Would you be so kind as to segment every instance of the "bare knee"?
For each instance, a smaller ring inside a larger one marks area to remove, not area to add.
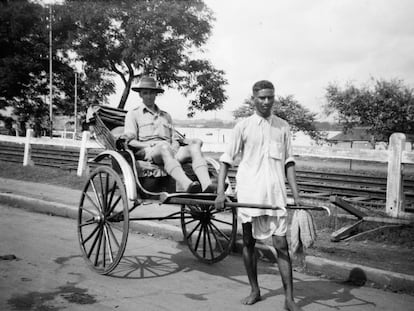
[[[202,155],[201,150],[202,144],[203,144],[202,140],[198,139],[193,139],[191,143],[189,145],[190,152],[193,157]]]
[[[195,138],[193,139],[191,139],[189,143],[189,144],[192,148],[194,145],[194,147],[202,149],[201,148],[203,144],[203,141],[201,139]]]
[[[272,237],[273,241],[273,245],[278,252],[281,251],[279,252],[287,253],[288,251],[288,245],[287,241],[286,236],[276,236],[276,235]]]
[[[162,143],[158,143],[156,149],[157,147],[157,153],[163,158],[161,159],[165,159],[173,157],[173,154],[172,149],[170,144],[166,142],[160,142]]]

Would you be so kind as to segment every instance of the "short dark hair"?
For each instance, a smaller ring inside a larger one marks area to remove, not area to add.
[[[274,86],[270,81],[264,80],[263,80],[256,82],[253,86],[253,93],[255,93],[263,89],[270,89],[274,90]]]

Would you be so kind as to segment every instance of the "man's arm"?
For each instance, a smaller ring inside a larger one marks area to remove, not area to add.
[[[291,189],[294,200],[294,203],[297,205],[301,205],[298,188],[296,180],[296,176],[295,163],[293,162],[290,162],[286,163],[286,174],[289,185]]]
[[[131,139],[133,140],[128,141],[128,146],[129,146],[137,150],[138,151],[147,147],[151,147],[155,145],[157,143],[155,142],[142,142],[135,139]]]
[[[176,153],[179,150],[180,146],[180,144],[178,140],[174,140],[174,138],[171,143],[171,147],[173,151],[174,150]]]
[[[230,166],[234,165],[234,160],[239,152],[243,149],[243,142],[242,135],[243,129],[241,123],[237,123],[232,132],[230,138],[230,142],[226,145],[226,150],[220,158],[220,166],[218,179],[217,196],[215,202],[215,207],[219,210],[223,210],[225,206],[225,202],[227,198],[225,194],[226,186],[225,182],[228,172]]]
[[[217,196],[215,201],[215,205],[216,209],[221,210],[223,210],[225,206],[226,197],[225,192],[225,180],[227,176],[228,170],[230,166],[229,164],[224,162],[220,162],[220,166],[218,178]]]
[[[224,208],[224,202],[225,204],[227,198],[225,194],[224,193],[226,189],[226,188],[225,184],[228,170],[229,170],[230,164],[224,162],[220,162],[220,167],[219,174],[217,180],[218,180],[217,191],[217,196],[215,202],[216,209],[221,210],[225,209]]]

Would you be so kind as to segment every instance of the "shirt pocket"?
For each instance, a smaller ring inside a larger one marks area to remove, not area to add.
[[[141,140],[154,135],[155,127],[155,126],[154,122],[150,122],[146,121],[148,122],[140,122],[139,125],[139,139]]]
[[[278,142],[272,142],[269,147],[269,157],[278,160],[282,160],[283,156],[282,147],[282,143]]]
[[[172,129],[172,125],[168,123],[164,122],[162,124],[162,135],[166,137],[171,138],[173,136]]]

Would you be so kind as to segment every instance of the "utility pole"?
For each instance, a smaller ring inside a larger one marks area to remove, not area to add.
[[[74,124],[74,137],[76,137],[77,129],[77,74],[75,71],[75,90],[74,107],[74,117],[75,115]]]
[[[52,3],[49,3],[49,98],[49,107],[50,127],[50,138],[53,138],[53,84],[52,80],[53,76],[52,65]]]

